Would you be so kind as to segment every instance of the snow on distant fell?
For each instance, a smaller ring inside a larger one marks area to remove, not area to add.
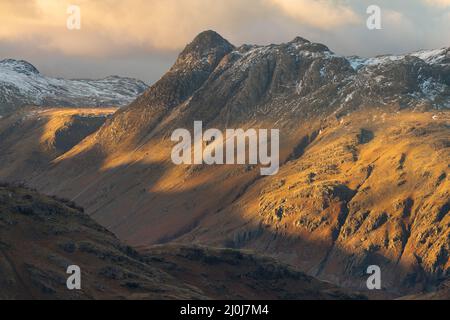
[[[449,62],[450,54],[450,48],[441,48],[443,49],[428,50],[424,50],[416,52],[410,55],[421,59],[430,64],[434,64],[445,63],[445,61]]]
[[[10,59],[0,61],[0,113],[2,112],[1,107],[8,109],[19,107],[28,104],[32,105],[63,106],[79,107],[84,106],[124,106],[130,103],[148,87],[144,82],[135,79],[113,76],[97,80],[68,80],[57,78],[52,78],[41,74],[34,66],[27,62]]]
[[[361,57],[355,56],[351,56],[346,58],[354,69],[357,70],[365,66],[370,66],[377,65],[394,61],[402,60],[409,56],[415,57],[420,59],[424,61],[429,64],[442,64],[449,63],[450,59],[450,48],[443,48],[441,49],[427,50],[423,50],[415,52],[410,54],[404,55],[385,55],[376,57],[368,58]]]

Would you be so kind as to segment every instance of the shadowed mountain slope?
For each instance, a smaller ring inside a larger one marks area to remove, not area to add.
[[[232,250],[180,247],[162,247],[152,248],[143,255],[124,245],[112,234],[93,221],[71,202],[43,196],[35,192],[17,186],[1,185],[0,193],[0,299],[212,299],[281,299],[338,299],[365,298],[361,295],[347,293],[330,284],[321,282],[300,272],[293,268],[276,262],[270,259]],[[81,269],[81,290],[69,291],[66,286],[66,268],[71,265],[78,265]]]

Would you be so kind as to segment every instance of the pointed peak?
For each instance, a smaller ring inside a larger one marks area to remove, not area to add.
[[[208,31],[204,31],[199,34],[194,38],[193,43],[198,43],[198,44],[202,43],[217,44],[231,44],[218,33],[212,30],[206,30]]]
[[[293,39],[290,43],[301,44],[306,44],[311,43],[310,41],[302,37],[298,36],[297,37]]]
[[[328,47],[320,43],[318,43],[312,42],[304,38],[298,36],[287,44],[295,47],[295,48],[312,52],[328,52],[333,53]]]
[[[17,72],[31,74],[39,74],[39,72],[36,67],[35,67],[30,63],[24,60],[6,59],[0,61],[0,65],[4,66],[8,68]]]
[[[201,56],[211,51],[211,50],[215,50],[219,49],[220,51],[229,52],[233,50],[234,46],[216,32],[211,30],[209,30],[201,33],[195,37],[193,41],[189,44],[187,46],[184,50],[182,54],[191,53],[196,53]]]

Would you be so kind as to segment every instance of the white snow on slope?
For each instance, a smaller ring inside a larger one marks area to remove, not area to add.
[[[8,59],[0,61],[0,89],[1,99],[5,102],[15,101],[18,97],[26,103],[40,105],[48,103],[75,106],[123,106],[128,104],[132,101],[148,87],[144,82],[135,79],[113,76],[98,80],[69,80],[47,77],[43,75],[33,66],[27,62]]]
[[[450,56],[450,49],[448,48],[441,48],[443,49],[428,50],[424,50],[420,51],[410,54],[410,56],[414,56],[421,59],[430,64],[436,64],[440,63],[448,56]]]
[[[394,61],[402,60],[409,56],[413,56],[423,60],[424,61],[429,64],[438,64],[443,63],[444,59],[450,56],[450,48],[441,48],[443,49],[428,50],[424,50],[405,55],[387,55],[375,57],[367,58],[355,56],[345,57],[349,62],[354,70],[358,70],[363,67],[368,66],[378,65]]]

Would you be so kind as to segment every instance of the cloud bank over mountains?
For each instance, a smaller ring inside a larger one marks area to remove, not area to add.
[[[374,55],[384,53],[398,53],[446,46],[450,41],[450,0],[379,0],[378,5],[382,8],[383,30],[371,31],[366,28],[366,9],[374,1],[358,0],[337,1],[315,0],[233,0],[221,1],[199,0],[131,0],[127,1],[111,0],[41,0],[21,1],[5,0],[0,3],[0,17],[5,28],[0,29],[0,56],[22,58],[34,61],[42,69],[54,75],[80,77],[97,71],[100,76],[122,71],[118,64],[127,65],[128,74],[150,82],[155,79],[146,78],[151,72],[155,78],[169,65],[178,51],[202,30],[215,29],[237,45],[244,43],[277,43],[287,41],[299,34],[316,42],[327,43],[333,51],[344,54]],[[68,5],[77,5],[81,7],[82,28],[78,31],[69,31],[66,27]],[[144,71],[134,61],[147,61],[148,69]],[[86,60],[98,61],[96,71]],[[53,69],[47,60],[53,60],[59,68]]]

